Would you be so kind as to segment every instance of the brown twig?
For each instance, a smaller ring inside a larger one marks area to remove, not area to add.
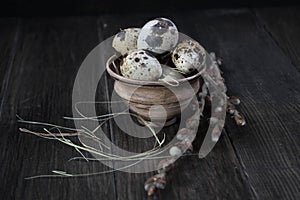
[[[236,105],[240,104],[240,100],[237,97],[233,96],[231,98],[230,96],[227,102],[227,111],[232,117],[235,121],[238,126],[244,126],[246,123],[246,121],[244,117],[237,109],[235,105]]]
[[[176,136],[178,142],[172,147],[177,147],[180,149],[177,151],[183,151],[185,150],[192,151],[193,149],[191,136],[192,132],[190,127],[195,127],[197,123],[200,119],[200,114],[201,116],[205,104],[205,100],[208,102],[212,101],[212,97],[208,93],[207,85],[203,84],[202,91],[197,95],[201,99],[196,103],[201,111],[201,113],[195,113],[193,116],[186,120],[186,127],[179,130]],[[166,176],[167,172],[171,170],[174,166],[176,159],[172,158],[162,160],[158,165],[159,170],[157,174],[151,177],[145,182],[144,187],[147,192],[148,196],[153,195],[157,189],[164,189],[166,182]],[[240,104],[240,100],[235,96],[229,97],[225,94],[228,98],[227,105],[227,112],[232,115],[235,120],[237,125],[242,126],[246,124],[245,118],[243,116],[234,106]],[[222,73],[219,67],[222,63],[222,59],[216,57],[215,53],[209,54],[214,62],[214,65],[209,69],[207,71],[213,79],[219,81],[224,84],[225,80],[220,74]],[[211,118],[209,122],[215,124],[212,134],[219,136],[223,127],[224,121],[216,118]]]
[[[173,167],[174,169],[174,162],[176,161],[176,157],[181,155],[181,151],[186,153],[194,151],[193,150],[192,142],[196,133],[193,129],[186,128],[182,128],[177,132],[176,137],[178,141],[174,146],[170,148],[170,154],[172,157],[160,161],[158,165],[158,173],[155,175],[147,179],[144,184],[144,187],[148,195],[149,196],[153,195],[157,189],[164,189],[167,182],[166,179],[167,172],[169,172]],[[199,121],[200,116],[200,112],[194,112],[196,113],[186,120],[186,127],[190,127],[193,128],[194,126],[194,121]],[[178,149],[177,151],[173,152],[171,150],[173,148]],[[195,105],[199,105],[199,104],[196,100]]]

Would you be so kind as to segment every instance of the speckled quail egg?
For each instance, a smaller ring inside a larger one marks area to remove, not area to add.
[[[170,20],[165,18],[157,18],[155,19],[150,21],[145,24],[142,28],[140,34],[139,34],[137,43],[138,49],[141,49],[148,50],[155,53],[160,54],[172,50],[176,45],[178,41],[179,34],[177,28],[174,23]]]
[[[143,50],[135,50],[135,51],[128,52],[130,53],[123,59],[123,61],[120,67],[121,73],[123,76],[131,79],[148,81],[152,81],[157,80],[161,77],[162,73],[162,68],[159,62],[156,58],[145,51]]]
[[[172,60],[177,69],[182,72],[186,74],[187,74],[195,70],[195,69],[199,71],[202,70],[205,64],[206,54],[205,49],[197,42],[193,40],[185,40],[177,45],[177,46],[172,53]]]
[[[114,49],[123,55],[127,53],[132,50],[136,50],[137,48],[137,40],[141,29],[139,28],[128,28],[123,30],[122,30],[118,33],[115,36],[112,42],[112,45]]]

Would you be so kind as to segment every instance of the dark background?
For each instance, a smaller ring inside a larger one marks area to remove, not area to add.
[[[292,0],[286,0],[282,1],[278,0],[191,0],[187,1],[183,0],[169,0],[165,1],[161,0],[148,0],[144,1],[138,0],[124,1],[102,0],[50,0],[46,1],[40,0],[13,0],[9,1],[2,1],[0,5],[0,16],[51,16],[86,15],[94,15],[106,13],[131,13],[129,12],[141,13],[147,11],[177,11],[214,8],[229,8],[252,7],[288,6],[297,5],[300,3]]]

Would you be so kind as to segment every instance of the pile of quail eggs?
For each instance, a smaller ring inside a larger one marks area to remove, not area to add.
[[[122,76],[135,80],[150,81],[156,81],[165,76],[169,75],[163,72],[171,70],[164,70],[166,57],[170,62],[166,64],[175,71],[186,76],[196,71],[200,71],[204,68],[206,55],[204,48],[196,41],[191,39],[184,40],[179,42],[179,33],[175,24],[170,20],[166,18],[157,18],[148,22],[141,28],[129,28],[122,30],[117,34],[115,36],[112,43],[113,48],[122,55],[122,60],[120,64],[120,71]]]

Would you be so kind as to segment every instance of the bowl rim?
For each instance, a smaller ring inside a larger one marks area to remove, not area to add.
[[[137,85],[144,85],[163,86],[171,86],[171,85],[161,81],[146,81],[130,79],[120,75],[116,73],[112,70],[110,66],[113,60],[117,59],[118,57],[115,55],[113,55],[107,60],[106,65],[106,69],[110,76],[114,78],[114,79],[125,83]],[[193,75],[182,79],[178,79],[179,85],[182,84],[192,81],[196,80],[197,78],[201,76],[201,75],[205,69],[204,67],[204,69]],[[174,87],[179,87],[177,86],[173,86]]]

